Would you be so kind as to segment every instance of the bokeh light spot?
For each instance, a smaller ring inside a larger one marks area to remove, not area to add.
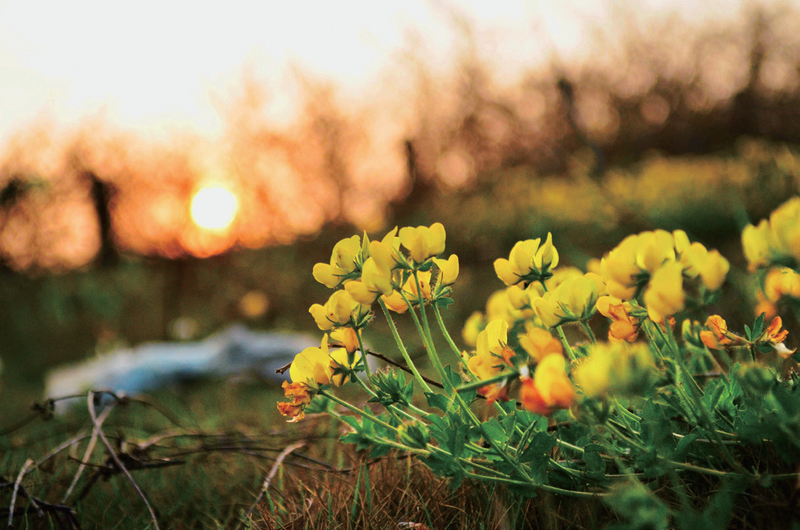
[[[202,228],[210,230],[221,230],[226,228],[234,221],[238,208],[238,201],[235,195],[228,189],[222,186],[217,185],[201,188],[194,196],[191,203],[191,217],[195,224]]]

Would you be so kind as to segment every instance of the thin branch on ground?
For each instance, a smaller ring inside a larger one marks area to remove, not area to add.
[[[272,480],[276,474],[280,465],[287,456],[296,450],[306,445],[306,442],[297,442],[297,443],[287,446],[277,457],[271,469],[262,486],[259,494],[255,501],[248,511],[246,512],[245,519],[248,519],[267,491],[270,486]]]
[[[146,496],[128,470],[123,464],[103,432],[101,427],[98,422],[98,418],[94,406],[94,393],[89,391],[87,400],[90,416],[95,427],[98,431],[99,436],[117,466],[123,472],[139,495],[143,500],[150,514],[154,524],[155,529],[159,530],[158,522],[155,513]]]

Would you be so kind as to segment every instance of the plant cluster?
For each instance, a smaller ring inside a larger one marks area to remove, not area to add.
[[[508,257],[495,260],[495,271],[506,287],[489,298],[486,314],[476,313],[466,321],[462,336],[472,351],[458,349],[442,319],[459,272],[458,257],[438,258],[445,250],[445,229],[439,222],[427,227],[393,229],[380,242],[357,236],[338,242],[329,262],[315,265],[314,278],[335,291],[324,305],[314,304],[309,310],[324,335],[320,346],[298,353],[284,387],[287,401],[277,404],[282,414],[297,422],[308,412],[327,412],[349,426],[342,440],[379,457],[395,449],[418,457],[436,474],[450,478],[455,488],[465,479],[501,484],[526,497],[548,492],[576,497],[603,497],[616,511],[664,529],[672,517],[681,526],[719,513],[721,503],[731,509],[731,499],[751,485],[798,477],[797,473],[782,473],[748,457],[751,446],[767,446],[785,465],[800,462],[800,403],[795,352],[787,347],[781,317],[762,314],[739,335],[729,330],[723,316],[711,313],[703,324],[690,318],[717,302],[731,264],[720,253],[690,240],[683,231],[649,231],[627,237],[586,272],[559,266],[559,254],[550,237],[517,242]],[[800,197],[786,203],[758,226],[748,226],[743,233],[744,250],[753,270],[765,268],[764,299],[799,298]],[[363,332],[372,320],[375,305],[383,313],[413,381],[394,369],[372,373],[364,355]],[[393,321],[392,312],[410,315],[442,390],[436,391],[414,363]],[[692,503],[687,478],[701,475],[716,481],[717,501],[699,513]],[[338,396],[334,389],[347,382],[360,387],[369,402],[381,407],[360,406]],[[433,322],[461,366],[445,366],[433,336]],[[677,497],[669,502],[653,493],[660,481],[669,480]],[[564,326],[576,326],[586,338],[568,340]],[[594,330],[607,322],[607,340],[597,340]],[[427,408],[415,397],[421,388]]]

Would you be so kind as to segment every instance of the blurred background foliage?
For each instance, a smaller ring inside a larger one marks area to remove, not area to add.
[[[755,295],[745,282],[739,234],[746,223],[759,220],[800,189],[800,11],[785,4],[747,8],[734,22],[695,28],[676,15],[644,23],[631,20],[622,35],[596,34],[596,50],[573,62],[537,57],[524,77],[511,84],[498,81],[493,65],[476,52],[468,24],[463,25],[463,48],[452,71],[438,74],[424,64],[424,51],[411,47],[395,74],[412,80],[411,96],[355,105],[343,103],[332,84],[299,75],[303,105],[298,118],[288,126],[272,123],[263,116],[270,103],[270,88],[244,75],[239,96],[220,108],[228,132],[213,148],[190,135],[166,145],[119,133],[95,121],[65,136],[56,136],[46,123],[21,132],[7,147],[0,162],[0,352],[4,367],[0,389],[0,421],[16,419],[32,400],[41,399],[43,373],[54,366],[146,341],[199,339],[237,320],[255,329],[316,330],[306,308],[329,295],[310,275],[313,263],[329,260],[334,242],[364,230],[381,237],[392,226],[443,223],[447,230],[447,254],[458,253],[463,268],[448,315],[455,331],[472,311],[482,309],[489,294],[501,287],[492,270],[493,259],[506,255],[516,240],[553,234],[564,263],[584,267],[591,257],[600,257],[629,233],[656,228],[685,229],[690,237],[720,250],[733,264],[724,312],[732,327],[751,318]],[[188,203],[201,183],[222,178],[236,191],[240,204],[238,218],[225,233],[204,231],[190,221]]]

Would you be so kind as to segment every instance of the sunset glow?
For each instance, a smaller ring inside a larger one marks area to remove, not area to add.
[[[238,201],[235,195],[228,189],[222,186],[209,186],[201,189],[193,196],[191,204],[191,217],[195,224],[202,228],[209,230],[222,230],[228,227],[234,220],[238,209]]]

